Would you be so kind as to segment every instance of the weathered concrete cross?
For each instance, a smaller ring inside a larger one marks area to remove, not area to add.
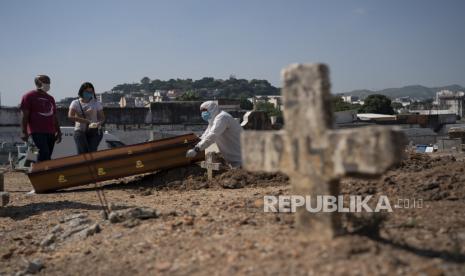
[[[380,126],[338,130],[332,130],[333,121],[332,117],[329,72],[328,67],[322,64],[304,65],[294,64],[283,70],[282,75],[284,83],[283,91],[285,127],[280,131],[244,131],[241,139],[243,162],[244,169],[254,171],[283,172],[289,175],[294,195],[310,196],[312,202],[316,202],[316,196],[327,195],[339,196],[339,179],[346,175],[378,175],[397,163],[401,160],[405,139],[403,134],[400,130]],[[326,213],[310,213],[303,208],[298,208],[296,215],[297,225],[305,229],[310,229],[319,235],[330,238],[342,232],[341,220],[338,212]]]
[[[213,176],[213,170],[219,170],[220,163],[213,163],[213,154],[212,152],[208,152],[206,155],[206,161],[202,161],[201,163],[201,167],[205,169],[207,169],[208,180],[212,180]]]

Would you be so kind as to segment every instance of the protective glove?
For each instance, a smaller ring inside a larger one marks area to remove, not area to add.
[[[192,158],[196,156],[197,155],[197,151],[195,149],[191,149],[187,151],[186,156],[188,158]]]
[[[89,123],[89,128],[98,128],[99,126],[99,124],[94,122],[90,124]]]

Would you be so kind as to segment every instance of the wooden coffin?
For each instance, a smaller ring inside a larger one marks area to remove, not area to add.
[[[127,146],[90,153],[56,159],[48,161],[44,161],[33,165],[31,170],[28,176],[36,193],[41,193],[118,178],[150,172],[158,170],[183,166],[200,161],[205,159],[204,152],[199,153],[196,158],[189,159],[185,157],[187,150],[194,147],[199,139],[194,133],[180,136]]]

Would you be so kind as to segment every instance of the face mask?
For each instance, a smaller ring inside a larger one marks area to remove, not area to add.
[[[209,122],[207,121],[211,118],[211,114],[207,111],[203,111],[201,114],[201,116],[203,120]]]
[[[50,90],[50,84],[42,83],[41,87],[40,88],[42,91],[47,92]]]
[[[84,92],[83,94],[83,98],[86,100],[91,100],[93,97],[93,93],[89,92]]]

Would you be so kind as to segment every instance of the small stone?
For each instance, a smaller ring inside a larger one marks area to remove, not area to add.
[[[244,187],[244,185],[243,181],[236,179],[231,178],[229,179],[224,179],[221,185],[223,188],[232,189],[236,189]]]
[[[170,216],[177,216],[178,214],[176,210],[171,210],[167,212],[167,215]]]
[[[147,190],[142,190],[140,193],[141,196],[147,196],[152,195],[152,191],[149,189],[145,189]]]
[[[61,234],[61,239],[65,239],[77,233],[82,231],[88,227],[87,225],[82,225],[72,228],[70,228],[63,232],[62,236]]]
[[[254,201],[254,207],[259,209],[263,209],[264,203],[263,199],[258,199]]]
[[[97,223],[96,223],[92,225],[83,230],[78,234],[81,238],[85,238],[100,232],[101,230],[100,225]]]
[[[34,259],[36,260],[31,261],[28,263],[28,267],[26,269],[26,273],[35,274],[39,272],[44,266],[43,261],[39,259]]]
[[[170,269],[172,265],[171,262],[167,261],[160,261],[155,264],[155,268],[159,271],[161,272],[166,271]]]
[[[183,219],[183,223],[184,225],[188,225],[190,226],[194,224],[194,218],[191,216],[185,216]]]
[[[176,220],[178,221],[174,221],[171,225],[172,230],[173,229],[177,227],[178,226],[182,225],[183,223],[184,222],[180,220]]]
[[[135,196],[131,194],[129,197],[132,198],[136,197]]]
[[[53,233],[48,235],[41,241],[40,245],[41,247],[45,247],[49,246],[55,242],[56,240],[56,235]]]
[[[68,226],[73,228],[79,226],[86,224],[88,224],[90,221],[90,219],[86,218],[76,218],[74,219],[73,219],[68,222]]]
[[[439,183],[436,181],[432,181],[428,183],[423,188],[422,190],[425,191],[434,189],[439,187]]]
[[[123,217],[120,216],[119,213],[115,212],[111,212],[109,216],[109,221],[112,223],[116,223],[120,222],[124,220]]]
[[[131,219],[127,220],[123,222],[123,226],[127,227],[128,228],[132,228],[140,224],[140,221],[136,219]]]
[[[447,228],[442,227],[438,230],[437,234],[442,234],[447,233],[448,229],[447,231]]]
[[[70,221],[76,219],[80,219],[87,218],[87,214],[85,213],[76,213],[78,214],[73,214],[65,217],[60,220],[61,222],[65,222]]]
[[[151,208],[145,207],[136,207],[138,208],[125,209],[127,210],[114,211],[110,213],[109,218],[111,223],[116,223],[131,219],[141,219],[158,218],[160,214],[157,210]]]
[[[59,225],[57,225],[53,227],[50,232],[54,234],[59,233],[57,232],[62,232],[63,230],[63,228]]]

